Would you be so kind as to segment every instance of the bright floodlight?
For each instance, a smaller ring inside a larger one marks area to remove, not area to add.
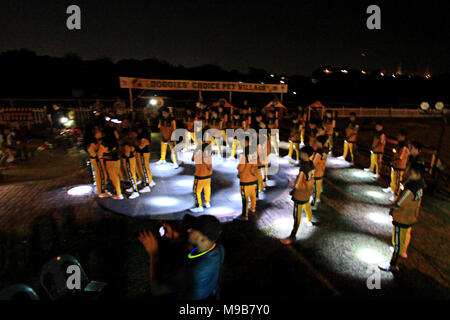
[[[60,120],[61,123],[63,124],[67,123],[69,119],[66,117],[61,117]]]
[[[156,106],[158,103],[157,99],[152,98],[151,100],[150,98],[150,103],[152,106]]]
[[[362,261],[369,264],[374,264],[379,263],[384,261],[384,256],[382,255],[377,251],[373,249],[367,248],[361,248],[356,251],[356,256]]]
[[[176,206],[179,202],[179,200],[178,199],[174,197],[160,196],[156,196],[154,197],[150,197],[148,201],[153,205],[156,206],[161,207],[165,207]]]
[[[435,107],[436,110],[441,111],[444,107],[444,103],[440,101],[438,102],[436,102]]]
[[[84,185],[80,186],[74,187],[68,190],[67,193],[72,196],[78,196],[87,195],[91,193],[92,191],[92,187],[87,185]]]
[[[425,102],[423,102],[420,104],[420,108],[423,110],[428,110],[430,107],[429,103],[424,101]]]

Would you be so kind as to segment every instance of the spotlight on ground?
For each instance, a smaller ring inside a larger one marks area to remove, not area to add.
[[[366,194],[371,197],[374,198],[379,199],[383,199],[385,198],[385,194],[381,191],[377,191],[369,190],[370,191],[366,191]]]
[[[259,229],[263,232],[269,236],[277,239],[281,239],[285,238],[289,236],[292,230],[294,221],[293,218],[284,218],[278,218],[270,225]],[[306,227],[304,221],[305,217],[303,217],[299,230],[296,237],[297,240],[303,240],[309,238],[314,232],[314,228]]]
[[[87,185],[84,185],[80,186],[74,187],[68,190],[67,193],[72,196],[81,196],[90,194],[92,191],[92,187]]]
[[[364,171],[358,170],[356,170],[352,172],[352,175],[359,178],[364,178],[371,177],[374,175],[372,174]]]
[[[149,197],[148,201],[153,205],[156,206],[161,207],[165,207],[176,206],[179,202],[179,200],[178,199],[174,197],[162,196],[157,196],[155,197]]]
[[[229,215],[234,213],[237,211],[233,209],[234,208],[224,206],[214,207],[214,206],[208,209],[207,209],[206,213],[209,214],[217,216]],[[238,212],[237,214],[239,214]]]
[[[385,257],[377,251],[373,249],[367,248],[361,248],[356,251],[356,256],[362,261],[368,264],[375,264],[383,262],[385,259]]]
[[[277,184],[275,180],[267,180],[266,184],[267,184],[268,187],[273,187],[277,185],[275,184]]]
[[[242,201],[242,198],[240,193],[234,193],[230,196],[230,200],[235,201]]]
[[[175,184],[176,186],[183,187],[188,187],[192,188],[193,186],[193,180],[192,178],[188,178],[186,179],[181,179],[176,181]]]
[[[351,166],[351,164],[345,160],[346,159],[340,158],[328,157],[327,160],[326,165],[327,167],[336,168],[346,168]]]
[[[387,225],[391,225],[392,223],[392,217],[389,215],[385,213],[379,212],[372,212],[367,215],[367,218],[373,222],[380,224]]]

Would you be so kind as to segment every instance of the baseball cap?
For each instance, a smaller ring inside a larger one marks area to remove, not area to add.
[[[193,216],[189,214],[186,214],[183,219],[184,224],[187,229],[191,228],[196,230],[200,232],[212,241],[215,242],[219,237],[222,231],[222,227],[218,219],[211,215],[201,215],[197,217]]]

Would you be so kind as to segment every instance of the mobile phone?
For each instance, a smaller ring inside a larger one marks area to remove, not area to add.
[[[160,237],[164,237],[165,233],[166,235],[166,230],[164,226],[161,226],[159,229],[159,233]]]

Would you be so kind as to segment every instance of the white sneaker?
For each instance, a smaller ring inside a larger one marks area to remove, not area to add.
[[[265,197],[264,193],[261,191],[259,191],[258,196],[258,200],[263,200]]]
[[[340,160],[344,160],[346,159],[342,156],[340,156],[336,159]]]
[[[129,199],[133,199],[139,197],[139,193],[137,192],[133,192],[129,197]]]
[[[110,195],[106,193],[102,193],[97,196],[100,198],[108,198],[112,195]]]
[[[174,169],[180,168],[179,167],[179,166],[176,162],[174,165]]]
[[[289,156],[287,155],[282,158],[290,160],[293,159]]]
[[[129,193],[132,193],[134,191],[132,187],[128,188],[125,190],[125,191]]]
[[[298,160],[297,159],[294,163],[295,165],[299,165],[300,161]]]
[[[156,184],[152,179],[152,182],[150,182],[150,187],[154,187]]]
[[[392,195],[389,199],[389,201],[394,202],[395,200],[395,195]]]
[[[210,208],[211,206],[209,202],[208,202],[203,205],[207,208]]]
[[[162,164],[166,163],[166,160],[160,160],[155,163],[157,164]]]
[[[312,227],[313,225],[311,221],[306,220],[306,224],[308,227]]]
[[[118,200],[123,200],[124,198],[125,197],[121,194],[122,195],[115,195],[111,196],[111,199]]]
[[[151,191],[150,187],[148,186],[146,186],[138,191],[141,193],[147,193]]]
[[[197,207],[189,209],[190,211],[195,213],[199,212],[203,212],[204,211],[203,207]]]
[[[142,183],[142,180],[137,180],[136,183],[138,185]]]
[[[379,179],[380,177],[380,175],[378,174],[374,174],[373,177],[375,179]]]
[[[369,169],[371,168],[364,168],[364,171],[367,172],[373,172]]]
[[[391,188],[389,187],[385,188],[384,188],[381,190],[385,193],[392,193],[393,195],[393,192]]]

